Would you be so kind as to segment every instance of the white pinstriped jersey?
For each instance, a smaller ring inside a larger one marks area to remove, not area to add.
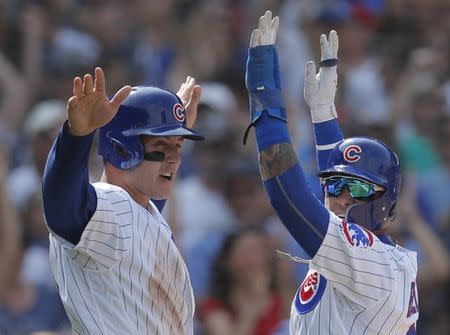
[[[75,246],[50,232],[50,260],[52,269],[59,288],[59,292],[70,320],[74,334],[193,334],[194,297],[187,268],[172,238],[171,230],[154,205],[150,203],[148,211],[138,204],[121,188],[105,183],[94,184],[98,199],[96,211],[83,232],[80,242]]]
[[[416,253],[397,246],[395,247],[382,243],[375,235],[359,226],[345,222],[331,213],[328,231],[315,257],[311,260],[309,272],[297,291],[291,307],[290,333],[294,335],[303,334],[353,334],[357,335],[368,334],[415,334],[415,324],[418,318],[418,300],[416,284],[417,266]]]

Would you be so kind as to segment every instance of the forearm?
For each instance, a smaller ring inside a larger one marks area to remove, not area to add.
[[[409,218],[408,223],[410,231],[419,244],[422,248],[426,256],[426,264],[420,267],[418,277],[426,280],[431,278],[438,282],[442,282],[449,279],[449,256],[441,240],[434,233],[423,219],[418,215],[411,215]]]
[[[56,141],[52,147],[48,157],[43,179],[43,196],[44,210],[46,221],[49,227],[53,232],[74,244],[78,242],[85,227],[94,213],[97,205],[97,198],[96,193],[93,187],[89,182],[88,173],[88,167],[89,151],[94,137],[94,133],[81,137],[69,135],[67,121],[60,132]]]
[[[264,185],[272,205],[285,226],[294,238],[311,257],[315,255],[322,242],[327,230],[329,218],[329,213],[316,198],[309,187],[301,167],[298,162],[296,154],[290,141],[286,123],[281,120],[265,115],[256,123],[256,134],[262,177],[264,181]]]
[[[11,273],[6,269],[10,269],[12,265],[11,262],[16,262],[17,258],[21,251],[22,243],[19,225],[18,216],[14,206],[10,203],[4,179],[0,179],[0,184],[0,259],[0,296],[2,296],[7,288]]]
[[[29,106],[30,97],[27,84],[24,79],[3,54],[0,51],[0,88],[3,92],[3,99],[0,100],[0,111],[2,111],[4,115],[2,117],[9,127],[13,130],[17,129],[21,124],[24,114]]]

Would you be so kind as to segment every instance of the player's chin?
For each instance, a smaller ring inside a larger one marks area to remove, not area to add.
[[[162,196],[167,197],[170,193],[173,186],[174,180],[161,177],[158,178],[158,183],[157,187],[158,193]]]

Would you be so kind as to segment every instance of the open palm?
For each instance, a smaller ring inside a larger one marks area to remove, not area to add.
[[[123,86],[114,96],[111,100],[108,99],[105,88],[105,77],[102,69],[98,67],[95,70],[95,82],[90,74],[86,74],[83,79],[77,76],[74,80],[73,91],[73,95],[68,101],[67,111],[70,130],[72,134],[79,136],[83,136],[91,133],[100,127],[112,120],[116,113],[121,103],[127,98],[131,91],[131,86]]]

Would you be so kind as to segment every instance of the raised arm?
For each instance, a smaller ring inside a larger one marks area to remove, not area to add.
[[[88,155],[93,139],[95,130],[110,121],[114,116],[120,104],[130,93],[132,87],[126,86],[117,92],[113,99],[108,100],[105,90],[104,74],[100,68],[95,68],[95,82],[90,74],[85,75],[83,80],[77,76],[74,80],[73,96],[69,99],[67,108],[68,120],[64,125],[50,151],[44,173],[43,182],[43,194],[44,212],[47,224],[54,233],[72,243],[77,244],[85,227],[95,211],[97,203],[97,196],[88,178]]]
[[[15,265],[20,257],[23,247],[20,229],[18,214],[14,205],[12,205],[9,199],[7,189],[5,186],[5,182],[8,171],[9,163],[9,154],[5,148],[0,143],[0,299],[3,298],[10,286],[11,282],[15,276],[11,270]]]
[[[272,18],[272,12],[268,11],[260,20],[258,29],[254,30],[252,34],[247,62],[246,83],[249,94],[250,101],[251,123],[255,128],[261,173],[265,188],[272,205],[285,226],[296,240],[312,258],[320,246],[326,233],[330,215],[327,209],[319,202],[310,189],[298,161],[288,133],[287,124],[287,117],[281,92],[277,51],[275,47],[275,42],[278,26],[278,17]]]
[[[313,123],[316,148],[316,154],[319,171],[324,170],[326,166],[331,151],[339,141],[343,140],[343,136],[339,125],[337,121],[337,115],[334,103],[336,93],[337,79],[337,66],[338,60],[337,56],[339,40],[336,31],[332,30],[327,38],[323,33],[320,38],[321,60],[319,64],[320,69],[317,74],[314,62],[310,61],[306,64],[304,90],[304,97],[310,109],[311,117]]]

